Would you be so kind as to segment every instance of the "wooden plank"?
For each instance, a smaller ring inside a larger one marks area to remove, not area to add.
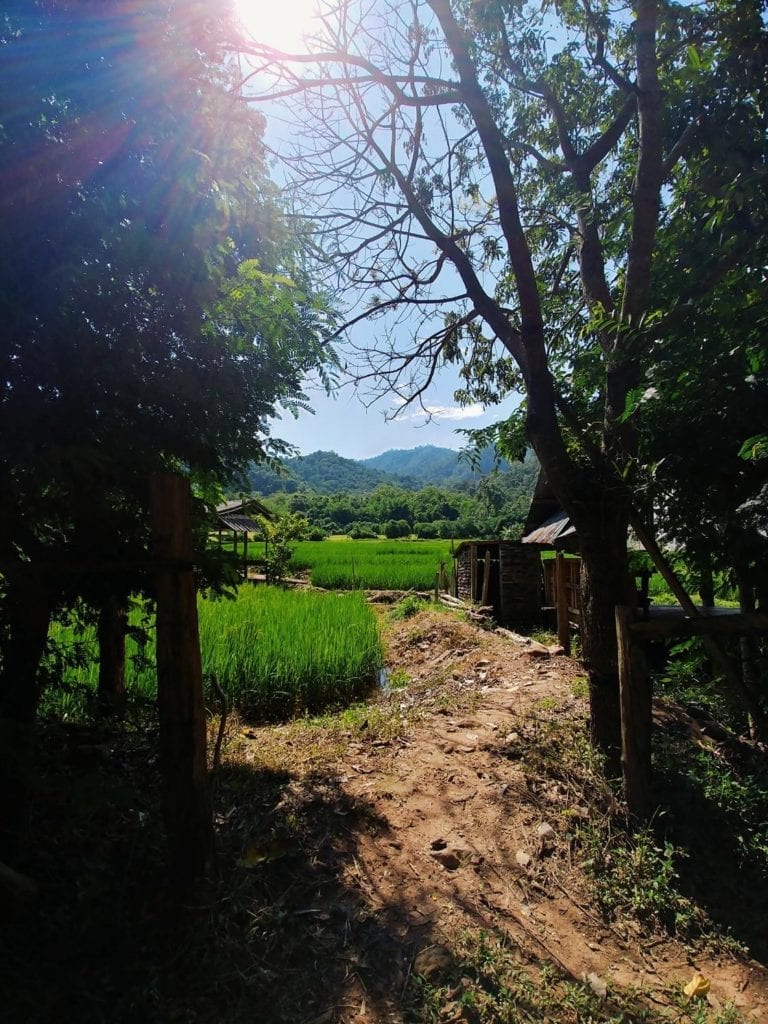
[[[635,614],[635,610],[625,606],[617,606],[615,614],[617,635],[621,716],[622,752],[621,759],[627,805],[630,814],[634,819],[647,820],[653,808],[651,772],[652,687],[650,677],[639,641],[633,639],[631,628]]]
[[[738,613],[719,615],[700,615],[693,619],[682,614],[654,617],[651,608],[651,618],[646,621],[631,622],[629,628],[634,635],[653,638],[703,636],[736,636],[768,633],[768,615],[759,613],[744,614]]]
[[[488,598],[491,574],[491,556],[490,551],[486,550],[484,561],[484,565],[481,600],[481,605],[486,606],[488,603]]]
[[[558,642],[563,648],[566,654],[570,654],[570,630],[567,583],[568,579],[566,561],[562,552],[558,552],[555,561],[555,602],[557,610],[557,622]]]
[[[156,639],[160,746],[163,804],[172,882],[180,892],[186,891],[211,863],[213,855],[213,829],[206,754],[206,725],[194,574],[191,570],[170,569],[161,563],[156,573],[157,603]],[[192,560],[191,499],[189,481],[176,474],[166,473],[153,476],[151,483],[151,508],[154,552],[162,559]]]

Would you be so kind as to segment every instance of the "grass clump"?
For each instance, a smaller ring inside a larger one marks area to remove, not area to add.
[[[423,599],[415,595],[408,595],[394,605],[390,611],[390,618],[394,621],[399,621],[406,620],[413,617],[418,614],[426,608],[428,603]]]

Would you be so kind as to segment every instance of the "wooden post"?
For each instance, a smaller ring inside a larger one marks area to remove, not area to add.
[[[615,612],[617,633],[621,718],[622,748],[622,767],[627,805],[630,814],[634,819],[647,820],[653,810],[651,776],[652,687],[644,655],[639,643],[633,641],[630,626],[636,615],[635,609],[618,605]]]
[[[470,587],[469,602],[473,604],[476,598],[477,580],[477,548],[473,545],[471,549],[470,558]]]
[[[563,648],[566,654],[570,654],[571,647],[570,642],[570,630],[567,585],[567,567],[565,558],[562,552],[557,552],[555,562],[555,599],[557,622],[558,642]]]
[[[160,754],[164,814],[172,879],[182,892],[205,871],[213,857],[213,829],[206,754],[206,726],[195,585],[192,563],[191,499],[189,481],[175,473],[156,474],[151,481],[151,507],[154,555],[159,559],[156,574],[157,602],[157,663]]]
[[[491,569],[491,555],[489,550],[486,550],[484,561],[484,567],[482,588],[481,601],[481,606],[486,607],[488,604],[488,599],[490,583]]]

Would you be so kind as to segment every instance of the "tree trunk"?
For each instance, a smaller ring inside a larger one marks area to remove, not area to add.
[[[29,810],[29,794],[33,754],[34,723],[39,700],[38,670],[46,642],[53,604],[53,595],[31,568],[25,575],[12,576],[7,583],[4,614],[7,629],[2,640],[0,678],[0,837],[0,858],[14,859],[26,829]]]
[[[589,679],[590,699],[590,731],[592,743],[605,755],[609,774],[617,774],[620,768],[621,740],[621,725],[615,609],[617,605],[634,606],[634,595],[629,576],[627,550],[627,513],[620,501],[611,502],[609,494],[604,502],[584,506],[575,524],[581,541],[582,555],[582,655]]]
[[[107,714],[114,713],[123,705],[125,696],[125,645],[128,622],[128,608],[124,598],[109,594],[104,600],[99,611],[98,630],[99,657],[98,702],[101,710]]]
[[[700,599],[703,607],[708,608],[715,608],[714,578],[711,558],[702,557],[699,559],[698,572],[699,577],[698,586]]]

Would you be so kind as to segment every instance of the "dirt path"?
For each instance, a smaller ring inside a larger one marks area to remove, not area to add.
[[[282,787],[278,810],[302,825],[302,856],[312,869],[309,882],[294,864],[289,905],[314,923],[304,939],[294,934],[293,980],[301,979],[301,943],[310,940],[328,956],[327,987],[316,982],[303,1019],[321,1022],[404,1022],[404,993],[415,968],[437,982],[462,937],[480,930],[503,939],[524,964],[551,963],[566,977],[591,980],[594,990],[630,987],[643,993],[648,1005],[659,1010],[699,971],[712,983],[708,1000],[713,1013],[731,1003],[749,1020],[768,1021],[768,978],[762,965],[730,955],[695,952],[661,935],[646,935],[632,921],[609,925],[599,916],[581,868],[585,855],[574,839],[574,825],[591,814],[565,773],[536,771],[520,732],[538,730],[537,742],[546,750],[558,722],[585,716],[580,666],[566,657],[544,654],[445,615],[427,612],[389,627],[389,669],[397,682],[408,676],[412,685],[388,694],[388,711],[409,721],[390,736],[380,723],[360,722],[343,735],[332,777],[310,769]],[[469,1020],[457,995],[440,1012],[439,1020]],[[259,762],[253,743],[245,756]],[[272,891],[282,884],[277,867]]]

